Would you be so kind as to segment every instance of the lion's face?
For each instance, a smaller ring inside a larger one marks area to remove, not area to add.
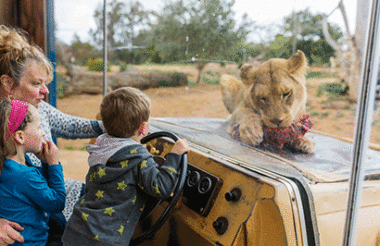
[[[304,69],[306,65],[306,60],[303,53],[300,51],[288,60],[280,59],[272,59],[264,63],[260,66],[256,68],[249,67],[243,67],[241,77],[245,84],[249,85],[249,92],[247,96],[250,100],[245,101],[260,115],[263,122],[266,126],[272,128],[283,127],[287,127],[300,117],[305,113],[306,99],[306,89],[305,84]]]

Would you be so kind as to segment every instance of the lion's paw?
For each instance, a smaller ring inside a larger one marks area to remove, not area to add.
[[[306,138],[307,137],[302,136],[297,139],[296,139],[292,145],[293,148],[298,151],[305,153],[312,153],[315,145],[315,143]]]
[[[258,146],[263,140],[263,130],[261,125],[256,125],[252,124],[248,125],[245,124],[241,124],[239,128],[239,132],[241,141],[253,146]]]

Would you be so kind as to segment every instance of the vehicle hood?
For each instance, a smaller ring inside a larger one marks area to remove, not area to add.
[[[306,135],[311,141],[315,142],[315,148],[312,154],[294,153],[285,149],[280,149],[274,146],[262,147],[254,147],[250,146],[230,137],[227,132],[228,122],[226,119],[207,118],[151,118],[151,131],[158,131],[163,130],[173,132],[182,138],[184,138],[195,144],[212,151],[216,157],[230,160],[232,162],[251,169],[263,169],[284,176],[291,178],[301,178],[306,179],[310,182],[332,182],[347,181],[351,172],[352,158],[352,144],[330,137],[313,133],[307,133]],[[368,148],[365,164],[365,173],[367,177],[377,177],[380,172],[380,152]]]

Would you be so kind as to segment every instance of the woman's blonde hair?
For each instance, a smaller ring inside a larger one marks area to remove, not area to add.
[[[12,107],[12,103],[9,99],[5,99],[5,100],[0,101],[0,173],[2,172],[3,166],[4,158],[9,155],[16,155],[17,153],[15,145],[13,140],[14,139],[9,137],[9,128],[8,130],[9,119],[11,112]],[[18,127],[16,131],[25,129],[28,123],[32,121],[32,115],[28,109],[28,111],[25,117],[22,122]]]
[[[20,29],[13,28],[0,25],[0,76],[6,75],[15,80],[14,88],[18,86],[21,78],[28,66],[30,61],[35,61],[39,64],[46,68],[48,76],[48,81],[45,83],[50,83],[53,78],[53,69],[51,63],[41,49],[37,45],[31,44],[27,41],[26,37],[26,33]]]

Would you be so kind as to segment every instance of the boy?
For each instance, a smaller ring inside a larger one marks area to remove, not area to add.
[[[175,143],[170,153],[166,154],[166,163],[160,167],[156,164],[147,149],[140,144],[140,140],[149,133],[150,99],[138,89],[126,87],[114,91],[104,97],[100,108],[102,120],[107,133],[98,137],[96,143],[87,147],[90,168],[86,178],[86,186],[85,195],[75,204],[73,214],[68,223],[62,240],[65,246],[84,245],[128,245],[144,208],[144,200],[140,194],[141,190],[160,199],[164,199],[170,196],[178,177],[177,171],[181,160],[181,155],[189,151],[187,140],[180,140]]]

